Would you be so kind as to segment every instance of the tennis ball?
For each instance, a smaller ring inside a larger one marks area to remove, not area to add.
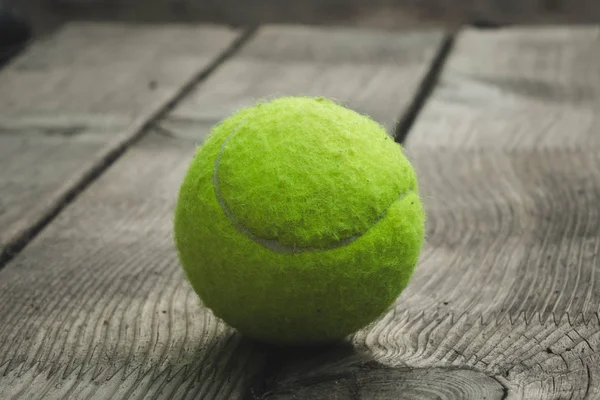
[[[417,262],[424,236],[424,213],[418,192],[416,175],[400,146],[373,120],[326,99],[303,97],[282,97],[239,110],[216,125],[203,145],[199,147],[182,182],[177,201],[174,224],[175,244],[187,278],[204,305],[217,316],[244,335],[259,341],[284,345],[322,344],[340,340],[371,323],[388,310],[407,284]]]

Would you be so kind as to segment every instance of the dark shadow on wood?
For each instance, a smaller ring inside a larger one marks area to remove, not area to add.
[[[246,394],[244,400],[340,399],[360,399],[365,398],[390,399],[469,399],[478,400],[482,399],[499,400],[506,398],[508,390],[499,380],[482,372],[469,368],[446,367],[414,368],[406,366],[390,366],[376,360],[371,353],[360,350],[347,341],[326,346],[286,348],[264,345],[260,345],[264,353],[265,367],[258,375]]]
[[[358,353],[356,349],[350,342],[342,341],[327,345],[307,346],[280,346],[260,343],[250,339],[243,339],[251,346],[257,346],[264,355],[265,365],[263,369],[257,376],[243,400],[254,400],[267,398],[276,390],[277,382],[288,374],[289,370],[311,372],[316,370],[327,369],[327,365],[340,362],[346,363],[362,359],[365,363],[369,362],[366,356]]]

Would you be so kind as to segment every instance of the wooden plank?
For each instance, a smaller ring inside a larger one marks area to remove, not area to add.
[[[228,115],[231,111],[254,103],[259,99],[290,95],[324,96],[337,99],[356,110],[367,114],[386,126],[393,134],[398,120],[411,102],[443,40],[443,33],[436,31],[402,33],[336,28],[310,28],[298,26],[275,26],[262,27],[242,50],[177,107],[173,111],[166,122],[173,129],[183,129],[200,121],[215,122]]]
[[[221,27],[143,26],[126,26],[114,24],[85,24],[69,24],[54,36],[38,41],[0,73],[0,242],[0,254],[26,238],[31,229],[53,213],[89,175],[118,149],[122,148],[139,133],[142,127],[173,99],[176,94],[227,49],[239,34],[234,31]]]
[[[600,237],[595,226],[600,222],[596,204],[599,199],[598,172],[600,143],[595,132],[600,126],[594,114],[600,103],[595,93],[600,92],[600,58],[589,51],[600,42],[600,30],[593,28],[528,28],[501,30],[495,32],[467,31],[460,35],[438,87],[414,127],[406,145],[420,172],[424,196],[428,200],[430,231],[421,271],[427,279],[410,287],[421,292],[422,285],[441,290],[449,298],[433,300],[450,302],[445,308],[484,315],[517,316],[523,312],[528,319],[536,312],[545,320],[553,314],[560,320],[566,312],[574,317],[582,312],[587,320],[598,310],[600,298],[595,295],[595,267],[600,261],[597,256]],[[422,298],[406,308],[428,309],[431,303]],[[459,284],[466,272],[472,285]],[[405,300],[410,302],[413,297],[409,289]],[[443,259],[448,269],[438,268]]]
[[[134,147],[70,206],[16,258],[0,274],[0,369],[0,398],[62,399],[67,397],[104,399],[131,398],[239,398],[261,362],[256,350],[202,308],[184,278],[172,245],[172,214],[175,195],[194,148],[194,142],[152,134]],[[206,129],[199,129],[199,139]]]
[[[183,275],[172,242],[172,216],[177,190],[198,142],[202,142],[212,122],[180,120],[167,116],[72,203],[14,259],[0,273],[0,397],[61,399],[65,397],[115,399],[123,398],[218,399],[255,398],[262,395],[263,375],[268,374],[269,362],[265,348],[243,339],[202,307]],[[234,111],[236,93],[212,100],[224,102],[229,110],[212,108],[204,96],[210,97],[221,82],[228,82],[226,88],[246,87],[246,100],[254,97],[249,82],[257,77],[251,74],[224,74],[218,69],[217,78],[202,82],[186,102],[201,99],[214,117]],[[420,76],[409,73],[402,76],[409,81],[424,75],[431,59],[425,57],[407,70],[421,70]],[[165,129],[169,122],[187,122],[186,129]],[[432,56],[440,42],[438,34],[428,45]],[[355,76],[348,73],[347,78],[369,82],[362,73]],[[350,34],[345,50],[352,54],[352,41],[356,36]],[[381,68],[376,59],[369,64],[374,72]],[[184,104],[172,111],[175,115],[179,110],[193,107]],[[316,37],[308,35],[294,45],[308,47],[300,41]],[[371,100],[379,99],[377,91],[371,91]],[[359,54],[367,44],[363,42],[355,52]],[[221,66],[226,71],[233,71],[228,66],[232,60]],[[371,37],[376,47],[380,36]],[[332,40],[320,32],[323,41]],[[413,64],[409,59],[397,63]],[[316,63],[307,57],[306,64]],[[322,81],[324,92],[328,83]]]
[[[425,111],[428,118],[420,118],[418,130],[430,133],[410,136],[411,146],[428,146],[464,149],[483,148],[525,150],[581,148],[600,146],[600,136],[593,133],[599,125],[597,111],[600,104],[600,75],[597,70],[598,60],[595,50],[600,40],[600,29],[596,27],[569,27],[565,28],[528,28],[462,32],[454,45],[451,62],[446,65],[435,94],[428,102]]]
[[[542,320],[562,317],[566,313],[575,317],[582,312],[588,321],[598,310],[600,298],[596,288],[600,281],[595,269],[599,264],[600,236],[596,227],[600,225],[600,213],[596,205],[600,199],[599,173],[600,169],[600,154],[596,151],[463,151],[452,151],[412,146],[410,154],[415,160],[423,179],[423,194],[428,201],[429,217],[428,246],[424,251],[420,271],[402,302],[407,309],[476,314],[488,318],[517,317],[523,312],[528,319],[539,313]]]
[[[377,322],[350,338],[352,350],[343,355],[308,354],[301,363],[292,356],[284,357],[265,393],[275,393],[275,398],[292,398],[293,394],[307,394],[312,398],[326,398],[325,393],[336,393],[342,398],[443,398],[542,399],[588,399],[600,397],[600,330],[599,311],[600,223],[600,160],[597,119],[600,58],[593,49],[599,44],[598,28],[527,28],[492,31],[467,30],[459,35],[446,65],[441,80],[408,137],[405,147],[419,174],[422,193],[428,212],[427,240],[416,274],[393,308]],[[395,392],[394,384],[417,392]],[[435,386],[427,374],[437,374]]]
[[[598,279],[600,241],[598,203],[600,199],[598,141],[596,137],[600,60],[592,50],[599,41],[598,28],[587,28],[529,28],[502,30],[495,32],[467,31],[459,37],[439,87],[410,134],[407,146],[419,172],[429,211],[428,243],[413,283],[400,299],[388,328],[399,325],[408,339],[401,358],[414,365],[457,366],[476,369],[494,377],[505,386],[511,399],[597,398],[600,394],[597,386],[600,337]]]

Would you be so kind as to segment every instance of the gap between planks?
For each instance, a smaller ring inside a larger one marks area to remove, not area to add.
[[[433,60],[428,72],[419,87],[411,103],[401,117],[396,127],[395,134],[395,141],[399,143],[403,143],[408,135],[413,124],[422,109],[431,95],[438,82],[440,76],[446,61],[452,49],[454,43],[456,32],[449,32],[445,37],[436,55]]]
[[[45,201],[45,209],[33,223],[19,227],[9,235],[9,239],[5,245],[0,251],[0,270],[5,266],[18,254],[69,204],[117,160],[134,144],[146,134],[156,121],[164,117],[179,101],[185,97],[214,71],[236,53],[254,34],[259,27],[251,26],[242,30],[237,38],[218,56],[206,67],[202,69],[191,79],[176,92],[170,100],[144,120],[141,119],[132,124],[125,134],[110,142],[96,157],[91,163],[84,167],[62,185],[63,186]]]

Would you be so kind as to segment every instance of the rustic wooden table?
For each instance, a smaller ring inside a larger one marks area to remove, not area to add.
[[[515,27],[493,30],[387,32],[365,29],[267,26],[249,30],[211,26],[83,24],[67,25],[53,36],[34,43],[0,74],[0,399],[600,399],[600,270],[600,121],[600,29],[596,27]],[[429,217],[426,244],[414,278],[388,314],[341,345],[317,349],[277,350],[248,341],[203,309],[182,274],[172,242],[172,215],[176,192],[196,145],[202,142],[211,125],[240,106],[285,93],[331,96],[385,124],[405,147],[418,172]]]

